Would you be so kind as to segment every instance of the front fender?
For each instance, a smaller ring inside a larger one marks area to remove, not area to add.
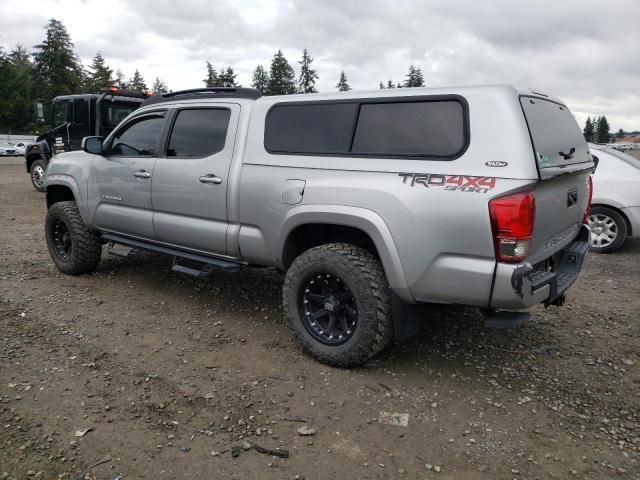
[[[283,263],[280,252],[283,252],[287,238],[294,229],[302,225],[316,223],[342,225],[356,228],[366,233],[372,240],[377,250],[385,272],[389,286],[402,300],[408,303],[415,303],[407,282],[398,251],[390,231],[383,219],[376,213],[370,210],[358,207],[334,205],[301,205],[293,208],[288,211],[281,226],[275,252],[279,252],[276,261],[281,267]]]
[[[53,173],[45,173],[44,184],[45,191],[47,191],[47,202],[49,205],[48,190],[52,187],[59,186],[68,188],[72,192],[77,205],[83,219],[86,223],[88,222],[87,207],[86,199],[83,196],[79,184],[73,176],[67,174]]]

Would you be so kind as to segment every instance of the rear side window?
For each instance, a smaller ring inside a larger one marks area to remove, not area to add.
[[[523,96],[520,99],[529,129],[539,169],[554,167],[561,167],[567,165],[586,162],[591,162],[591,158],[586,141],[574,117],[567,107],[548,100]]]
[[[167,157],[205,157],[224,150],[231,111],[227,109],[186,109],[178,112],[171,134],[167,151]]]
[[[463,108],[460,103],[453,101],[442,101],[440,102],[418,102],[365,104],[361,106],[353,143],[352,152],[362,154],[378,154],[443,157],[454,156],[463,149],[465,144]]]
[[[269,112],[265,133],[266,142],[270,151],[288,153],[347,153],[350,147],[353,124],[358,105],[356,103],[324,104],[302,104],[277,106]]]
[[[285,104],[276,104],[267,114],[265,130],[265,148],[271,153],[351,156],[366,157],[407,157],[451,159],[461,155],[468,143],[467,112],[466,103],[461,99],[427,97],[427,98],[405,97],[401,99],[385,99],[381,101],[355,99],[351,102],[324,102]]]

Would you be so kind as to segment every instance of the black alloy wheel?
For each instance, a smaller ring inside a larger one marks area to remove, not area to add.
[[[298,306],[304,326],[311,335],[322,344],[331,346],[340,345],[348,341],[353,335],[357,327],[358,313],[356,301],[353,294],[345,282],[337,275],[330,273],[320,273],[309,276],[300,292]]]

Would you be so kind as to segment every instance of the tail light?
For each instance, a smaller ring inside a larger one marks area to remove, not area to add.
[[[501,262],[515,263],[524,260],[528,254],[535,223],[535,198],[532,192],[523,192],[492,199],[489,203],[489,210],[493,234],[496,259]]]
[[[584,224],[588,224],[588,218],[590,213],[590,209],[592,201],[593,193],[593,187],[592,176],[589,176],[588,187],[588,203],[584,214],[582,223]]]

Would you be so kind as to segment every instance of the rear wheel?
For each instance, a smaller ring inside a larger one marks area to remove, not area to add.
[[[31,180],[34,187],[37,191],[43,192],[44,188],[43,179],[47,165],[45,161],[41,159],[34,161],[31,166],[30,171]]]
[[[304,350],[323,363],[340,366],[352,366],[361,364],[379,352],[389,343],[392,333],[392,325],[387,282],[380,262],[368,251],[350,244],[334,243],[310,249],[297,257],[287,272],[283,289],[283,303],[286,314]]]
[[[627,225],[624,218],[616,211],[607,207],[596,206],[591,208],[588,223],[591,230],[590,241],[590,249],[595,252],[600,253],[610,253],[620,248],[624,242],[627,235]]]
[[[47,212],[45,224],[45,232],[47,244],[51,257],[58,269],[67,274],[76,275],[90,272],[96,269],[100,261],[102,245],[100,236],[94,231],[88,228],[82,219],[75,201],[66,201],[53,204]]]

